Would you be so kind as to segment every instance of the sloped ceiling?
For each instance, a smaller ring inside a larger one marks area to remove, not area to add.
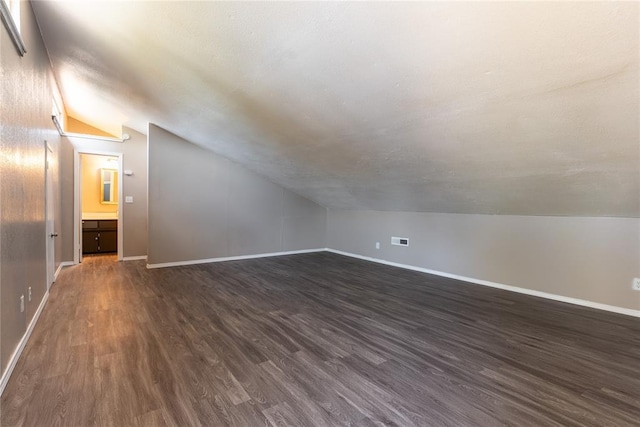
[[[301,3],[145,2],[141,1],[103,2],[36,1],[33,5],[69,114],[99,128],[119,134],[122,123],[146,133],[146,122],[153,122],[182,137],[229,158],[329,208],[502,214],[640,217],[639,70],[639,14],[637,2],[549,2]]]

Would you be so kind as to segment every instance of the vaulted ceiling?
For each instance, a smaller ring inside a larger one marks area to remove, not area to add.
[[[182,137],[237,162],[329,208],[497,214],[603,216],[640,216],[639,65],[639,8],[637,2],[431,2],[417,3],[251,2],[106,2],[36,1],[33,5],[67,109],[72,116],[117,135],[122,124],[146,133],[146,122],[152,122]]]

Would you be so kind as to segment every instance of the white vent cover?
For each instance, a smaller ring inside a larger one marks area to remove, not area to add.
[[[391,237],[391,243],[392,245],[403,246],[409,246],[409,240],[408,238],[396,237]]]

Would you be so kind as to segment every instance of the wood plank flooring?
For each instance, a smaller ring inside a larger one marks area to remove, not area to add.
[[[52,289],[50,299],[1,399],[1,426],[270,426],[504,426],[640,426],[640,323],[638,319],[478,286],[326,253],[319,253],[153,270],[146,270],[143,262],[116,262],[114,257],[88,257],[83,264],[65,269]]]

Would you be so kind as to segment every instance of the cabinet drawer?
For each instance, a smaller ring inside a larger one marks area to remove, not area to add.
[[[105,230],[116,230],[117,228],[117,220],[100,220],[98,226],[100,229]]]
[[[82,228],[85,229],[97,229],[98,227],[98,221],[96,220],[83,220],[82,223]]]

